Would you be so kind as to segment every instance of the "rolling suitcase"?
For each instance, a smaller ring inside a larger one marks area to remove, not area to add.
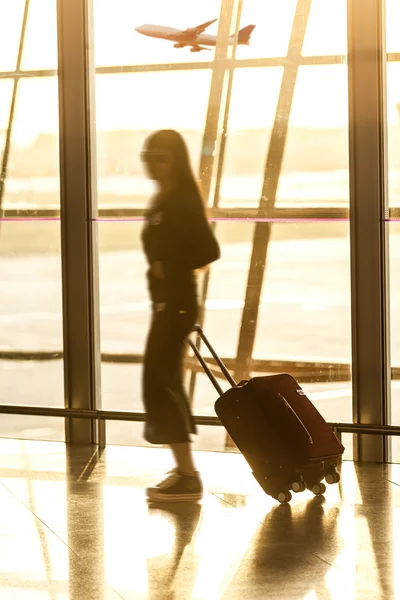
[[[282,503],[290,502],[291,498],[291,491],[300,492],[309,489],[316,495],[322,495],[326,490],[323,480],[330,484],[337,483],[341,477],[335,468],[344,451],[343,445],[293,377],[288,374],[255,377],[237,385],[199,326],[194,328],[207,346],[216,362],[232,387],[224,393],[210,368],[193,342],[189,342],[193,350],[220,396],[215,402],[215,411],[234,442],[245,458],[252,470],[254,476],[264,491]]]

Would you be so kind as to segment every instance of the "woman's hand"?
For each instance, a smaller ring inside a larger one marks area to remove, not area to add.
[[[154,277],[158,279],[163,279],[165,276],[164,270],[162,262],[158,261],[156,261],[152,263],[151,267],[151,271]]]
[[[204,273],[209,272],[209,267],[211,266],[207,265],[203,267],[201,267],[195,270],[195,272],[197,276],[201,276]]]

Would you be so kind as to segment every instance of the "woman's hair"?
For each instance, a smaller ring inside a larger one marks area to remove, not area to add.
[[[152,134],[147,140],[145,146],[146,150],[150,152],[154,151],[161,152],[165,152],[170,155],[172,162],[172,171],[173,185],[181,190],[198,194],[201,199],[201,194],[196,180],[191,167],[189,154],[187,146],[181,134],[174,130],[161,130]]]

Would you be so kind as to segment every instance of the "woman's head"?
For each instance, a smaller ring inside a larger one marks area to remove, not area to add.
[[[150,178],[162,183],[168,183],[174,186],[179,186],[194,182],[194,179],[190,164],[189,153],[185,141],[179,133],[173,130],[161,130],[151,135],[146,141],[142,155],[142,159],[146,166],[147,172]]]

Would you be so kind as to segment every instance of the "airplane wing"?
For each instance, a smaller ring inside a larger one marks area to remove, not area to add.
[[[186,38],[191,37],[194,39],[200,35],[210,26],[217,21],[217,19],[213,19],[215,20],[212,20],[192,28],[189,28],[183,31],[182,30],[181,36]]]
[[[205,47],[196,45],[192,45],[190,49],[191,52],[199,52],[204,50],[205,51],[209,51],[212,49]]]

